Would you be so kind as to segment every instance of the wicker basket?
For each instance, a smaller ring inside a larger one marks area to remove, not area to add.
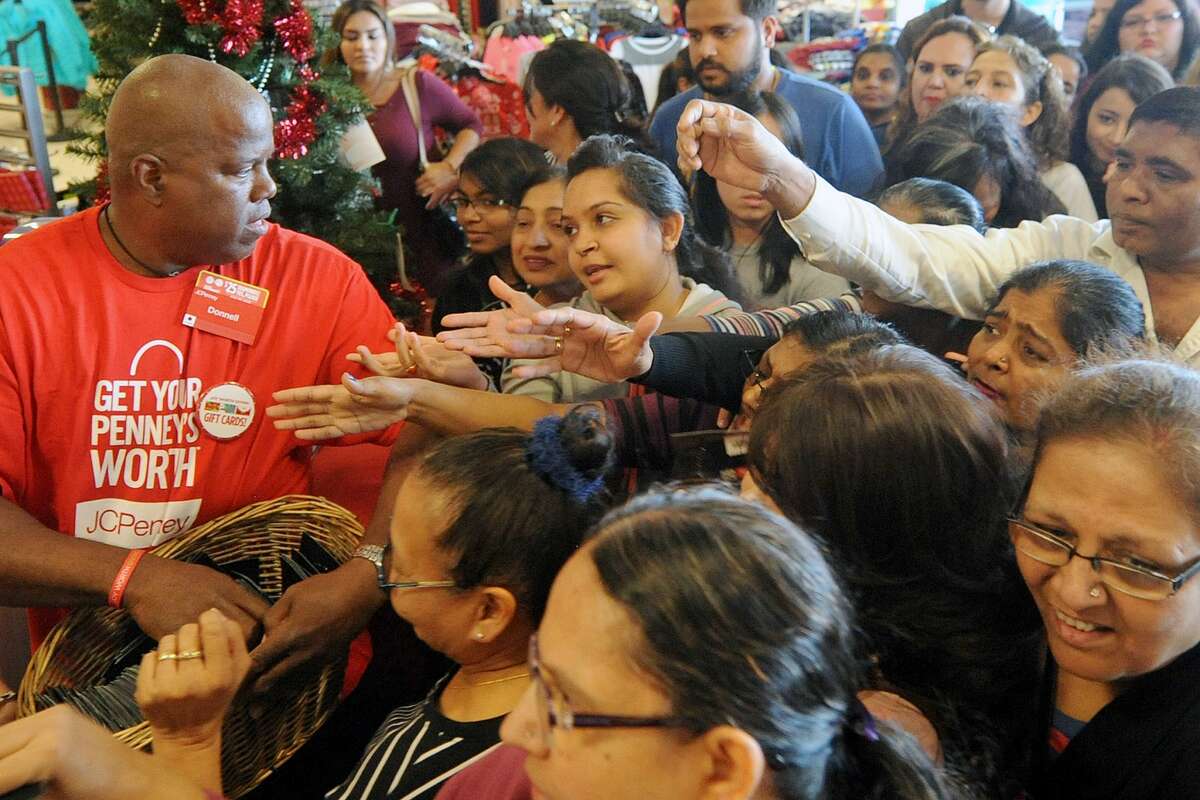
[[[305,533],[323,547],[340,564],[350,557],[364,530],[352,513],[319,497],[288,496],[255,504],[203,524],[153,550],[156,556],[183,559],[201,554],[221,565],[258,559],[263,592],[276,600],[283,591],[281,560],[295,551]],[[227,796],[235,798],[249,791],[298,750],[327,718],[337,703],[345,666],[345,656],[302,683],[285,687],[281,681],[262,705],[262,713],[256,720],[250,716],[248,705],[236,698],[224,725],[222,756],[223,783]],[[19,688],[18,706],[21,717],[38,712],[38,695],[52,687],[82,688],[95,685],[105,674],[122,645],[142,635],[129,613],[111,608],[78,609],[54,628],[32,658]],[[148,749],[152,738],[147,722],[114,732],[117,739],[139,749]]]

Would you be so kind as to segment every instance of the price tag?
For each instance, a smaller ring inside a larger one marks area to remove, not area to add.
[[[269,290],[205,270],[199,274],[182,322],[186,326],[234,340],[249,345],[254,343],[269,297]]]

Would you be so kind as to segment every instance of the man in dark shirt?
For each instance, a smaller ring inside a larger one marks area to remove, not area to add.
[[[995,35],[1013,35],[1021,38],[1033,46],[1040,48],[1058,42],[1058,34],[1046,18],[1028,9],[1017,0],[948,0],[948,1],[913,19],[904,27],[896,47],[906,59],[913,57],[912,48],[916,42],[934,22],[955,15],[968,17]]]

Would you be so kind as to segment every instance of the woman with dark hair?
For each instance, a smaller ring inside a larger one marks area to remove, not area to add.
[[[688,198],[672,171],[655,158],[630,149],[628,140],[613,136],[593,136],[580,146],[568,162],[568,183],[564,200],[563,225],[568,239],[571,267],[586,290],[568,306],[603,315],[612,320],[631,322],[653,311],[667,318],[739,311],[739,304],[728,298],[739,295],[726,255],[706,245],[693,232]],[[625,382],[610,384],[565,372],[520,379],[512,372],[522,361],[512,360],[502,382],[503,392],[538,398],[551,403],[566,403],[623,396],[631,390]]]
[[[1200,25],[1194,8],[1188,0],[1118,0],[1109,13],[1098,37],[1089,47],[1085,55],[1094,73],[1120,54],[1135,53],[1147,57],[1164,67],[1177,82],[1185,76],[1200,47]]]
[[[915,44],[910,61],[907,87],[901,94],[896,114],[887,134],[887,143],[884,150],[885,163],[890,164],[894,152],[903,147],[915,128],[930,117],[944,103],[962,92],[966,74],[974,58],[976,48],[990,38],[984,29],[966,17],[954,16],[938,21],[931,25]]]
[[[1058,43],[1040,47],[1040,51],[1057,71],[1062,82],[1064,95],[1068,109],[1072,108],[1078,92],[1083,85],[1089,73],[1087,62],[1079,48]]]
[[[617,62],[605,52],[590,43],[567,39],[560,39],[533,57],[529,65],[524,88],[531,140],[548,151],[556,163],[564,164],[583,140],[597,134],[617,134],[628,136],[644,152],[652,152],[652,147],[643,129],[644,120],[633,112],[631,87]]]
[[[521,193],[521,198],[515,217],[511,240],[511,248],[514,267],[522,280],[534,294],[535,301],[548,305],[569,301],[584,290],[570,267],[567,237],[563,229],[562,216],[566,182],[566,169],[548,166],[545,170],[538,170],[532,175]]]
[[[366,118],[387,159],[371,168],[381,187],[380,208],[397,210],[396,222],[404,229],[404,243],[410,255],[411,275],[435,295],[443,289],[446,274],[459,254],[461,244],[435,235],[436,225],[431,212],[458,187],[458,170],[468,153],[479,144],[482,127],[480,120],[437,75],[418,69],[414,74],[428,167],[422,171],[417,130],[401,87],[404,70],[395,67],[395,30],[384,9],[372,0],[347,0],[333,13],[332,28],[340,36],[340,44],[325,55],[326,63],[345,63],[355,86],[365,93],[376,110]],[[442,158],[435,152],[435,125],[455,135],[453,148]]]
[[[1042,617],[1049,647],[1039,731],[1034,753],[1040,769],[1029,788],[1031,796],[1051,800],[1086,797],[1113,800],[1196,797],[1200,792],[1200,779],[1194,767],[1200,752],[1200,580],[1200,422],[1200,375],[1183,365],[1143,357],[1089,367],[1070,376],[1041,411],[1031,480],[1009,526],[1019,568]]]
[[[953,796],[945,780],[907,738],[866,711],[857,695],[863,678],[855,652],[853,613],[819,547],[787,520],[715,489],[659,491],[640,497],[607,516],[555,580],[545,618],[529,648],[533,685],[501,729],[504,740],[527,753],[523,765],[536,796],[565,800],[725,797],[729,800],[804,800],[879,797],[931,800]]]
[[[676,95],[688,90],[696,83],[686,46],[663,70],[660,75],[656,97],[655,111],[667,101]]]
[[[966,90],[1012,109],[1025,133],[1038,162],[1040,180],[1058,198],[1068,214],[1089,222],[1097,221],[1096,211],[1083,176],[1068,160],[1068,134],[1070,115],[1058,73],[1044,56],[1031,46],[1016,37],[1004,36],[980,46],[966,80]]]
[[[876,43],[863,48],[855,57],[851,75],[850,93],[868,121],[877,143],[882,147],[886,141],[888,127],[896,115],[901,93],[905,87],[906,73],[904,58],[896,48],[888,44]]]
[[[774,209],[767,204],[760,193],[746,191],[715,180],[705,172],[693,175],[692,198],[697,231],[706,242],[729,253],[747,308],[775,307],[812,299],[839,295],[850,288],[847,281],[812,268],[802,256],[799,247],[784,230]],[[771,92],[743,93],[727,98],[727,102],[755,116],[784,143],[793,154],[803,158],[800,123],[791,104]]]
[[[1144,336],[1145,318],[1140,301],[1129,284],[1119,276],[1087,262],[1064,260],[1035,264],[1018,271],[1001,285],[979,331],[969,344],[963,365],[968,381],[993,402],[1012,428],[1028,432],[1036,420],[1039,397],[1058,384],[1080,361],[1098,352],[1120,351]]]
[[[1117,56],[1096,73],[1079,99],[1069,139],[1070,159],[1083,174],[1100,218],[1107,219],[1106,189],[1103,176],[1127,132],[1129,119],[1136,107],[1153,96],[1174,86],[1171,77],[1161,65],[1143,56],[1131,53]]]
[[[1026,139],[1009,110],[976,97],[957,97],[917,127],[900,148],[892,152],[888,162],[889,184],[915,177],[924,177],[947,181],[972,193],[983,207],[985,221],[996,227],[1015,227],[1025,220],[1038,220],[1063,211],[1061,204],[1039,179],[1036,159]]]
[[[458,191],[449,199],[457,211],[458,222],[465,232],[470,252],[468,260],[451,274],[443,291],[437,296],[433,319],[434,332],[441,331],[441,319],[448,314],[482,310],[495,306],[496,301],[487,287],[489,276],[496,275],[510,285],[526,288],[513,264],[511,242],[516,210],[519,206],[525,186],[536,175],[549,170],[544,151],[529,141],[513,138],[501,138],[488,141],[469,154],[460,170]],[[493,359],[481,365],[491,380],[498,381],[503,365]]]
[[[820,360],[770,391],[751,428],[746,493],[762,492],[791,520],[813,531],[828,547],[854,599],[874,669],[873,683],[915,706],[904,723],[927,747],[942,754],[948,767],[991,797],[1015,797],[1025,773],[1040,661],[1041,629],[1011,564],[1010,546],[1002,522],[1016,495],[1006,431],[988,407],[946,364],[916,348],[895,344],[847,358]],[[922,735],[922,716],[934,730]]]
[[[943,225],[967,224],[982,234],[987,230],[987,224],[983,217],[983,210],[976,198],[967,190],[945,181],[928,178],[919,177],[906,180],[884,189],[875,200],[876,205],[904,222]]]
[[[540,623],[553,579],[604,506],[603,475],[611,459],[611,440],[595,410],[584,409],[562,417],[546,417],[529,434],[511,429],[490,429],[443,441],[423,455],[399,488],[392,517],[389,547],[374,555],[381,590],[388,593],[393,608],[428,645],[456,663],[452,673],[438,682],[424,701],[396,709],[383,723],[352,773],[325,797],[337,800],[380,800],[398,797],[432,799],[442,782],[498,744],[500,722],[525,693],[531,676],[526,660],[530,635]]]

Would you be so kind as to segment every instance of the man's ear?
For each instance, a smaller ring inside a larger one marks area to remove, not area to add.
[[[773,48],[781,36],[782,30],[781,24],[777,17],[769,16],[763,19],[761,30],[764,44],[767,48]]]
[[[150,153],[144,153],[136,156],[130,161],[128,169],[133,180],[135,190],[148,202],[155,206],[161,206],[165,198],[165,175],[164,164],[160,158]]]

